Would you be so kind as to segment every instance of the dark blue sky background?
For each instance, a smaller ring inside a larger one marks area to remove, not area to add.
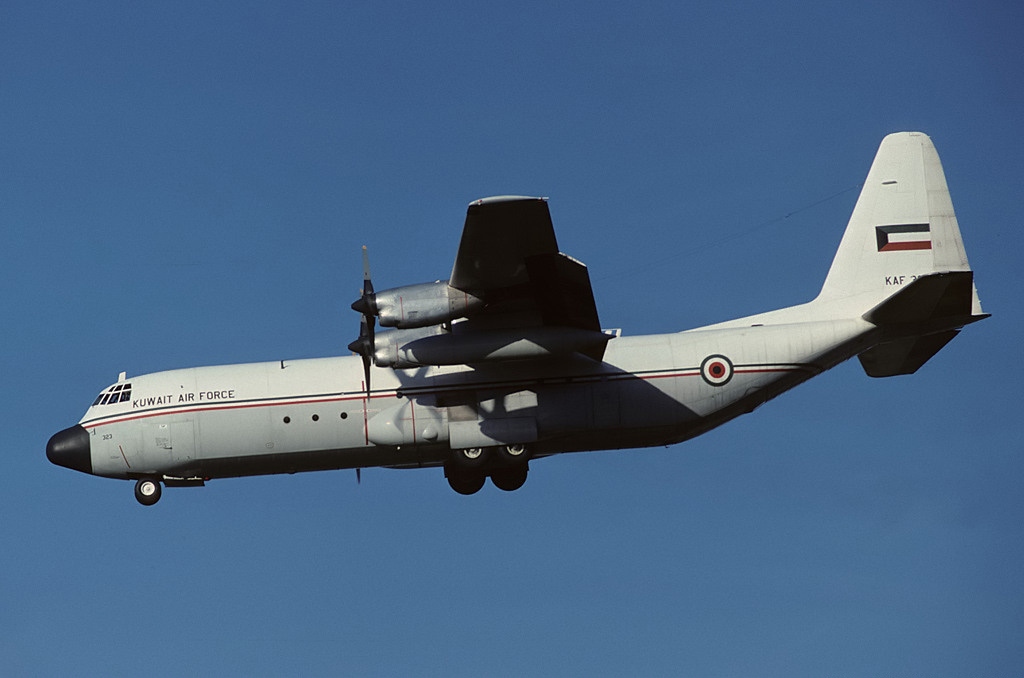
[[[6,675],[680,675],[713,676],[1016,675],[1024,663],[1022,376],[1021,180],[1024,175],[1024,11],[1009,2],[455,4],[391,3],[14,3],[0,5],[0,257],[4,448],[0,490],[0,673]],[[719,430],[674,448],[570,455],[537,461],[523,490],[458,497],[436,470],[346,472],[216,481],[201,489],[173,489],[151,510],[137,506],[128,483],[93,478],[49,465],[43,449],[49,435],[76,422],[97,393],[125,370],[130,375],[184,366],[343,354],[358,330],[359,246],[369,245],[378,288],[444,278],[450,270],[468,201],[507,192],[548,196],[561,248],[589,265],[603,325],[632,334],[674,331],[809,300],[818,290],[881,137],[910,128],[931,134],[943,161],[983,304],[995,317],[967,330],[915,376],[874,381],[849,362]]]

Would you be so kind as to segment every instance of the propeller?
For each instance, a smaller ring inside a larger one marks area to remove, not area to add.
[[[370,396],[370,370],[375,348],[375,335],[376,299],[371,278],[367,247],[363,245],[362,249],[363,263],[363,287],[361,297],[351,304],[351,308],[362,314],[359,337],[348,345],[349,350],[359,354],[362,358],[364,370],[366,394],[368,401]]]

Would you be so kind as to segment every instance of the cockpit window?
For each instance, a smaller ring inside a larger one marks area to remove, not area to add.
[[[108,388],[97,397],[92,406],[114,404],[130,400],[131,396],[131,383],[120,383]]]

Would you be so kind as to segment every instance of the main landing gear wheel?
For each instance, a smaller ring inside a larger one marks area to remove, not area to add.
[[[466,448],[453,450],[453,458],[457,464],[465,468],[481,468],[487,463],[489,455],[487,448],[477,447],[472,448]]]
[[[150,479],[139,479],[135,486],[135,497],[140,504],[147,506],[153,505],[159,501],[162,493],[161,485],[158,480]]]
[[[458,493],[464,495],[472,495],[479,491],[483,486],[486,480],[486,475],[482,472],[478,470],[466,469],[462,469],[452,465],[445,465],[445,475],[452,489]]]
[[[530,450],[526,445],[520,444],[511,444],[498,448],[498,455],[505,464],[521,464],[526,462],[530,457]]]
[[[498,488],[504,491],[513,491],[521,488],[527,479],[528,471],[528,466],[525,464],[504,468],[494,470],[491,474],[491,482]]]

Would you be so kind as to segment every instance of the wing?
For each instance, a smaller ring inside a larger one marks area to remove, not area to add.
[[[481,199],[470,204],[450,281],[394,288],[375,293],[369,290],[352,308],[379,316],[382,325],[397,329],[376,334],[365,329],[350,348],[372,358],[375,365],[402,368],[432,365],[476,364],[495,361],[547,358],[578,353],[600,361],[612,335],[602,332],[586,266],[558,250],[546,199],[510,196]]]
[[[449,285],[484,299],[487,305],[484,311],[469,318],[463,331],[487,327],[564,327],[600,331],[600,323],[586,266],[559,251],[546,199],[516,196],[503,196],[477,200],[469,205],[464,228]]]
[[[488,291],[527,282],[528,278],[525,268],[525,261],[529,256],[558,254],[558,248],[546,199],[517,196],[502,196],[477,200],[469,205],[458,252],[449,283],[456,288],[469,291]]]

